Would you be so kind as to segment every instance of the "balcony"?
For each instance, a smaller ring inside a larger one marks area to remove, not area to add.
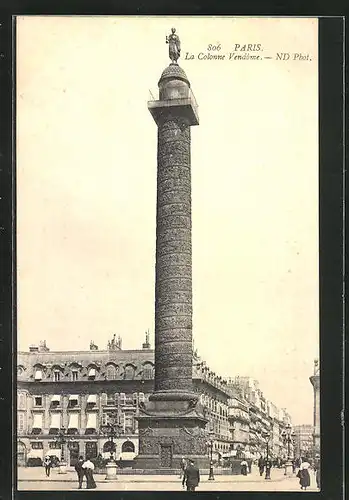
[[[161,100],[155,99],[152,93],[150,92],[151,100],[148,101],[148,108],[154,119],[157,124],[158,124],[160,118],[164,111],[171,109],[171,113],[172,112],[177,110],[182,116],[186,116],[188,118],[190,125],[199,125],[198,110],[198,106],[194,94],[189,86],[186,90],[186,96],[184,97],[173,98],[165,100]]]

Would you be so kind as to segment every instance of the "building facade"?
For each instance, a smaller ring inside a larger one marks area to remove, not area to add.
[[[294,427],[295,437],[295,450],[296,456],[304,458],[313,459],[313,425],[302,424],[304,425],[298,425]]]
[[[244,450],[246,455],[257,459],[261,455],[265,456],[268,446],[268,453],[271,458],[287,459],[288,450],[283,438],[283,434],[288,424],[292,426],[290,414],[284,409],[280,409],[273,403],[267,400],[259,387],[259,382],[249,377],[242,377],[238,376],[233,378],[229,378],[228,383],[229,389],[239,395],[239,399],[248,410],[248,417],[246,431],[248,430],[248,441],[240,445]]]
[[[17,377],[17,419],[18,439],[17,460],[19,465],[26,465],[29,459],[42,459],[47,455],[56,455],[60,460],[62,455],[61,445],[56,441],[60,430],[64,428],[66,442],[63,446],[64,457],[70,466],[74,465],[79,455],[95,459],[99,454],[109,459],[111,449],[110,438],[105,434],[106,425],[112,421],[116,426],[114,441],[116,459],[130,462],[138,453],[138,430],[137,417],[140,409],[148,400],[154,386],[154,350],[150,348],[148,333],[141,350],[123,350],[121,339],[115,336],[109,341],[106,349],[100,350],[92,341],[88,351],[69,351],[51,352],[43,341],[39,346],[31,346],[28,352],[18,352]],[[265,433],[270,433],[270,453],[281,457],[286,453],[280,437],[290,417],[275,407],[274,413],[270,410],[272,404],[265,400],[255,381],[250,380],[242,382],[239,378],[226,380],[212,371],[194,349],[193,360],[193,388],[198,395],[208,422],[206,429],[208,439],[213,439],[213,457],[216,461],[229,456],[256,458],[265,453],[266,446]]]

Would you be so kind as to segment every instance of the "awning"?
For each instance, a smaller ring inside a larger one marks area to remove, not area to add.
[[[49,455],[54,456],[56,456],[60,461],[61,459],[61,449],[50,449],[49,451]]]
[[[89,395],[87,401],[88,404],[93,404],[91,403],[96,404],[97,402],[97,396],[95,395]]]
[[[79,428],[78,421],[79,414],[77,413],[70,413],[69,418],[68,430],[69,429],[77,429]]]
[[[53,413],[52,412],[51,417],[50,429],[60,429],[61,425],[60,426],[61,418],[61,414],[59,413]]]
[[[53,395],[51,399],[51,402],[60,402],[60,395]]]
[[[78,401],[79,397],[78,395],[70,395],[69,397],[69,401],[73,401],[74,400]]]
[[[96,429],[97,427],[97,413],[89,413],[88,416],[87,424],[86,425],[86,429]]]
[[[95,368],[90,368],[88,375],[90,377],[92,377],[96,375],[96,371]]]
[[[32,428],[35,429],[42,429],[43,418],[43,414],[41,413],[35,413],[34,415],[33,424]]]
[[[35,375],[35,380],[42,380],[42,371],[40,370],[36,370]]]

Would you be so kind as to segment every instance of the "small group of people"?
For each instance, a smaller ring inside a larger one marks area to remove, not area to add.
[[[183,490],[186,485],[187,491],[195,491],[195,488],[199,485],[200,481],[200,473],[193,460],[182,457],[180,465],[180,479],[182,479],[182,484]]]
[[[85,462],[82,456],[80,456],[78,461],[75,466],[76,471],[78,476],[78,484],[79,484],[78,488],[81,489],[82,487],[84,477],[86,477],[86,489],[96,489],[96,484],[93,475],[94,465],[88,458]]]
[[[302,490],[306,490],[310,485],[310,476],[309,471],[311,464],[305,459],[304,461],[300,461],[299,465],[299,469],[296,475],[299,479],[299,482]],[[318,458],[313,465],[313,469],[315,474],[316,485],[320,490],[320,461]]]
[[[94,464],[88,459],[85,461],[81,455],[78,461],[75,466],[76,471],[78,476],[78,484],[79,484],[78,488],[81,489],[82,487],[84,477],[86,477],[86,489],[96,489],[96,484],[93,475],[94,468]],[[52,458],[48,455],[47,455],[44,460],[43,464],[45,468],[45,472],[47,477],[51,476],[50,475],[51,469],[54,465]]]
[[[302,490],[306,490],[310,485],[310,476],[309,472],[310,464],[309,462],[305,460],[306,461],[301,462],[299,468],[297,475]]]

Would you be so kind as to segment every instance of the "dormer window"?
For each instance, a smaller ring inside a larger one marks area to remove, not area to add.
[[[60,380],[60,376],[61,374],[59,370],[54,370],[53,375],[53,377],[55,382],[59,382]]]
[[[90,380],[94,380],[96,376],[96,369],[92,367],[91,367],[88,372],[88,377]]]
[[[36,369],[35,371],[35,375],[34,377],[35,381],[41,381],[42,379],[42,370],[40,369]]]
[[[74,369],[73,371],[72,369],[72,381],[77,381],[78,379],[78,370]]]

